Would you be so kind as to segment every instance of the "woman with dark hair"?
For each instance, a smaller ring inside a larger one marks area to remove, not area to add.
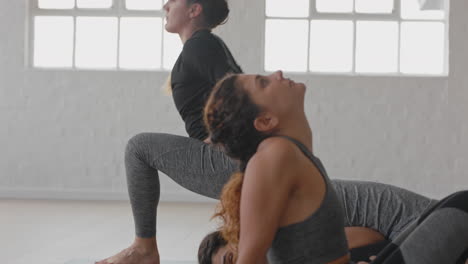
[[[344,228],[345,212],[320,160],[313,154],[312,132],[304,112],[304,101],[305,85],[283,78],[282,71],[267,76],[253,75],[231,75],[218,82],[208,99],[204,112],[204,118],[212,143],[221,146],[227,154],[239,162],[239,171],[233,175],[223,189],[220,204],[215,215],[223,220],[220,233],[231,249],[229,263],[267,263],[271,264],[294,263],[341,264],[350,263]],[[468,191],[454,194],[444,199],[423,214],[400,234],[391,245],[387,246],[372,263],[401,264],[418,264],[463,263],[466,259],[466,251],[468,247]]]
[[[241,73],[242,69],[238,65],[224,42],[210,31],[226,21],[229,11],[226,0],[169,0],[164,7],[167,19],[166,30],[172,33],[178,33],[184,45],[183,49],[172,70],[170,79],[172,95],[176,106],[185,124],[186,130],[190,137],[201,140],[207,140],[207,133],[202,120],[202,111],[208,95],[216,82],[228,73]]]
[[[386,246],[394,240],[421,215],[428,209],[434,206],[438,201],[432,200],[413,192],[401,188],[386,184],[365,181],[345,180],[332,179],[331,184],[343,206],[344,212],[345,231],[350,252],[351,260],[356,262],[369,260],[369,256],[376,255]],[[219,230],[211,233],[204,238],[199,247],[198,258],[200,264],[220,264],[226,252],[226,247],[227,241],[221,242],[223,238],[217,235]]]
[[[221,171],[232,171],[234,164],[217,149],[210,148],[203,140],[208,141],[207,134],[202,118],[203,107],[207,97],[215,83],[227,73],[238,73],[242,72],[228,48],[220,38],[211,33],[212,29],[224,23],[227,19],[229,12],[227,0],[168,0],[164,7],[167,22],[165,27],[168,32],[178,34],[183,44],[183,49],[174,66],[169,79],[173,98],[176,106],[185,124],[186,130],[190,138],[154,133],[139,134],[130,140],[126,149],[125,159],[128,189],[135,223],[136,238],[132,245],[114,256],[98,262],[100,264],[159,264],[159,255],[156,240],[156,211],[159,200],[159,181],[158,170],[168,175],[174,180],[184,187],[210,197],[216,198],[223,184],[228,179],[229,173],[226,174],[226,178],[213,183],[209,182],[216,176],[221,177]],[[206,157],[205,161],[215,160],[218,164],[203,164],[198,160],[189,161],[188,158],[194,157],[194,153]]]
[[[213,264],[217,263],[222,264],[222,259],[228,256],[230,251],[227,244],[227,241],[224,239],[219,231],[214,231],[205,236],[200,244],[198,252],[198,260],[199,264]]]
[[[344,227],[344,212],[339,199],[321,162],[312,153],[312,133],[304,111],[305,85],[284,78],[281,71],[268,76],[252,75],[231,75],[220,81],[213,90],[206,104],[204,118],[212,144],[220,144],[229,156],[239,161],[239,172],[233,175],[223,189],[220,207],[216,214],[223,220],[221,234],[234,249],[234,263],[299,263],[346,264],[350,261]]]

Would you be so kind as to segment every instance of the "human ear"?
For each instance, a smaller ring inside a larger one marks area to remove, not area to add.
[[[191,5],[190,10],[190,18],[195,18],[199,16],[202,12],[203,8],[202,7],[199,3],[195,3]]]
[[[265,114],[260,114],[254,121],[254,126],[258,131],[263,132],[268,132],[273,130],[278,126],[278,122],[279,122],[277,117],[273,115],[268,113],[263,113]]]

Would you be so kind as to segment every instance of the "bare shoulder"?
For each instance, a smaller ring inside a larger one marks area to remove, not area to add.
[[[282,137],[271,137],[266,139],[261,142],[258,148],[258,152],[274,152],[281,155],[289,154],[293,154],[297,152],[298,149],[294,143],[287,139]]]
[[[270,137],[261,142],[258,148],[256,154],[252,158],[249,165],[254,165],[263,166],[268,164],[268,167],[276,169],[280,167],[283,169],[287,169],[295,166],[298,161],[297,157],[299,153],[297,148],[294,143],[284,138],[280,137]]]
[[[272,192],[270,190],[275,190],[276,194],[281,193],[285,195],[283,198],[287,200],[286,196],[297,186],[299,178],[297,176],[302,164],[301,163],[298,153],[298,148],[291,142],[283,138],[276,137],[266,139],[261,143],[253,157],[249,161],[245,172],[243,190],[249,190],[258,193],[262,190],[266,193]],[[267,197],[265,193],[263,196]]]

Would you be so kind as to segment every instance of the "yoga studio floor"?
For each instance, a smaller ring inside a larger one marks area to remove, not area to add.
[[[0,200],[0,249],[1,263],[10,264],[92,264],[97,260],[107,257],[128,246],[134,237],[133,222],[129,202],[62,201],[46,200]],[[198,248],[198,244],[207,232],[214,230],[216,223],[208,220],[213,212],[215,205],[207,203],[203,204],[183,203],[160,203],[158,222],[158,241],[162,264],[187,264],[196,263],[196,255]]]

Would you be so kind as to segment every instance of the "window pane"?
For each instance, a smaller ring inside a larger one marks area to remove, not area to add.
[[[372,21],[358,21],[356,30],[356,72],[377,73],[392,73],[397,71],[398,47],[398,22]]]
[[[162,9],[162,1],[160,0],[126,0],[125,3],[126,3],[126,7],[127,9],[136,10],[158,10]]]
[[[355,8],[356,12],[361,13],[392,13],[394,6],[394,0],[356,0]]]
[[[281,0],[266,0],[266,15],[272,17],[309,17],[309,0],[287,0],[289,1]]]
[[[46,17],[37,16],[34,20],[34,66],[41,67],[72,67],[73,43],[73,17],[45,16]]]
[[[444,10],[446,5],[446,1],[444,0],[419,0],[419,1],[421,4],[421,9],[424,10]]]
[[[353,52],[353,22],[349,21],[311,20],[311,24],[310,57],[310,70],[318,72],[349,72],[352,70]]]
[[[285,71],[302,72],[307,71],[307,60],[308,26],[309,24],[307,20],[280,20],[266,19],[266,26],[265,51],[265,71],[275,71],[281,69]]]
[[[402,73],[431,74],[441,74],[444,72],[445,46],[445,27],[444,23],[438,22],[403,22],[401,26],[401,51],[400,68]]]
[[[423,19],[440,20],[445,18],[445,12],[441,10],[429,10],[431,11],[425,10],[421,10],[420,7],[419,0],[401,0],[401,14],[402,18],[407,19]]]
[[[77,0],[77,7],[80,8],[110,8],[112,5],[112,0]]]
[[[354,7],[354,1],[352,0],[316,0],[316,7],[318,12],[339,13],[350,13],[353,11]]]
[[[76,53],[75,58],[77,67],[90,68],[111,68],[116,67],[117,43],[117,18],[113,17],[77,17],[76,26]]]
[[[161,67],[161,56],[162,18],[128,18],[121,18],[120,25],[120,47],[119,66],[122,68],[145,69],[153,69]]]
[[[74,0],[38,0],[38,4],[39,8],[44,9],[70,9],[74,8]]]
[[[164,39],[163,61],[163,68],[168,70],[172,69],[178,57],[182,50],[182,42],[178,34],[168,33],[165,29],[163,37]]]

